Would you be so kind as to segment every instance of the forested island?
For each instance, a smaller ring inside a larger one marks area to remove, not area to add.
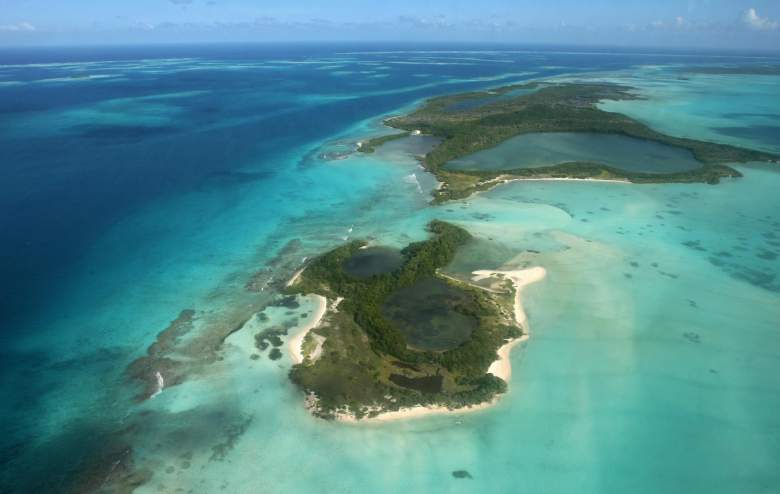
[[[410,407],[433,406],[455,409],[488,402],[507,389],[505,381],[486,371],[497,358],[497,349],[522,335],[522,329],[513,318],[511,282],[500,289],[487,289],[440,275],[439,270],[450,263],[458,248],[470,240],[469,232],[439,220],[429,224],[430,239],[410,244],[400,251],[371,246],[362,241],[349,242],[311,261],[288,289],[292,293],[321,295],[329,301],[329,308],[323,322],[307,334],[302,343],[302,361],[291,369],[290,378],[308,395],[307,404],[312,413],[323,418],[359,419]]]
[[[630,87],[612,84],[531,82],[527,84],[513,85],[487,91],[472,92],[432,98],[411,114],[385,119],[385,125],[405,132],[368,140],[359,147],[359,151],[372,152],[380,145],[392,139],[404,137],[415,131],[441,138],[442,142],[422,158],[422,165],[443,184],[434,194],[436,202],[467,197],[471,194],[511,179],[564,178],[623,180],[639,183],[688,182],[718,183],[721,178],[741,176],[740,172],[730,167],[726,163],[779,160],[777,155],[733,146],[670,136],[654,130],[642,123],[625,115],[599,109],[597,103],[602,100],[638,99]],[[619,135],[653,142],[688,151],[702,165],[694,169],[659,173],[632,170],[599,162],[573,160],[548,166],[495,169],[455,170],[447,168],[450,162],[496,146],[514,137],[526,134],[570,132]]]

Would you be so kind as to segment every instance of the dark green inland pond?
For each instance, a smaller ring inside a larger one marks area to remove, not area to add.
[[[364,279],[373,276],[392,272],[401,267],[404,260],[403,256],[398,250],[386,247],[370,247],[359,250],[343,262],[343,270],[353,277]]]
[[[473,301],[469,293],[459,290],[436,278],[426,278],[406,288],[400,289],[389,298],[382,307],[383,315],[394,323],[406,338],[408,345],[416,349],[430,351],[443,351],[454,348],[469,339],[472,333],[478,326],[478,318],[462,313],[473,307]]]
[[[549,133],[530,133],[513,137],[492,148],[480,151],[451,161],[444,166],[448,170],[507,170],[511,169],[547,167],[569,162],[595,162],[632,172],[653,173],[669,173],[693,170],[703,166],[688,149],[668,145],[663,143],[617,134],[578,132],[551,132]]]

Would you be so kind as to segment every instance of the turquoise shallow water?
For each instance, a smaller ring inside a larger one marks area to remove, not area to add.
[[[505,170],[517,168],[536,168],[578,161],[595,162],[631,171],[651,173],[664,173],[691,170],[701,166],[690,151],[650,141],[618,135],[587,133],[533,133],[514,137],[490,149],[477,152],[450,162],[445,167],[455,170]]]
[[[54,84],[60,102],[50,121],[37,109],[6,106],[2,122],[12,135],[1,143],[15,157],[9,178],[32,177],[40,186],[25,188],[27,196],[58,194],[58,182],[94,176],[107,161],[89,162],[91,173],[79,174],[75,163],[49,162],[18,146],[37,134],[30,147],[65,143],[58,156],[75,156],[76,147],[102,158],[129,157],[114,163],[128,180],[151,167],[172,168],[171,189],[127,206],[79,245],[78,255],[34,275],[35,303],[14,313],[13,332],[3,332],[2,414],[9,427],[2,446],[2,487],[17,493],[45,478],[41,491],[63,492],[73,474],[86,471],[105,479],[100,459],[117,460],[105,444],[132,448],[132,463],[123,455],[117,464],[152,475],[136,492],[477,492],[776,492],[780,486],[775,459],[780,457],[778,355],[780,221],[777,195],[780,173],[770,165],[741,165],[744,178],[717,185],[642,185],[532,181],[508,184],[466,200],[430,207],[427,193],[436,185],[413,158],[430,143],[412,138],[367,155],[352,154],[336,161],[320,158],[324,151],[351,149],[355,141],[382,131],[376,115],[400,112],[426,95],[503,83],[502,74],[544,70],[539,64],[562,66],[566,72],[602,64],[601,69],[576,78],[630,81],[686,122],[685,135],[726,141],[722,121],[744,129],[767,124],[752,113],[780,114],[777,79],[717,76],[677,78],[677,67],[635,67],[629,77],[610,62],[582,55],[481,53],[477,58],[511,60],[490,65],[467,53],[360,55],[345,54],[268,56],[263,61],[186,59],[100,63],[76,69],[111,76],[89,82],[94,101],[67,102],[68,88],[87,81],[22,82],[18,69],[3,67],[4,80],[18,88]],[[314,300],[301,299],[297,308],[265,306],[276,298],[274,280],[287,279],[305,258],[358,236],[397,248],[425,236],[424,225],[435,217],[468,227],[478,240],[459,255],[449,270],[459,276],[477,268],[543,265],[549,276],[524,292],[533,337],[512,353],[513,375],[509,393],[491,410],[383,424],[338,425],[311,418],[288,379],[290,357],[252,359],[257,332],[294,320],[305,325],[314,310]],[[193,363],[185,381],[138,405],[131,400],[137,390],[122,377],[123,371],[183,309],[195,309],[194,329],[175,344],[175,356]],[[677,118],[652,120],[648,100],[623,103],[622,110],[666,132],[676,133]],[[780,151],[780,141],[749,131],[738,142]],[[255,78],[297,65],[274,81],[287,91],[270,92]],[[117,95],[135,79],[149,94],[128,100]],[[98,202],[105,210],[121,202],[119,183],[107,182],[112,201]],[[238,86],[221,78],[228,70],[240,74],[240,98],[226,97]],[[35,68],[30,80],[51,79],[50,69]],[[349,85],[392,80],[375,86],[344,88],[346,76]],[[63,250],[68,236],[52,225]],[[454,479],[453,470],[467,470],[472,478]],[[220,151],[206,157],[200,141]],[[70,198],[56,195],[60,214]],[[325,114],[322,129],[306,125]],[[685,109],[672,103],[691,93]],[[190,82],[166,83],[167,74]],[[70,238],[83,233],[70,222]],[[751,116],[735,115],[750,106]],[[627,64],[647,57],[633,54]]]

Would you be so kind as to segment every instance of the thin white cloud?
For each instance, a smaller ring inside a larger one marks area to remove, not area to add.
[[[743,13],[743,21],[751,28],[757,30],[776,30],[780,25],[777,21],[773,21],[768,18],[759,16],[755,8],[750,8]]]
[[[36,31],[36,27],[28,22],[17,22],[19,23],[4,25],[0,25],[0,32],[31,32]]]

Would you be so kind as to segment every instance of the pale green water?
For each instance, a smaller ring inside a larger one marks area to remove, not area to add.
[[[578,161],[594,162],[630,171],[652,173],[664,173],[691,170],[701,167],[701,163],[697,161],[689,150],[666,145],[655,142],[621,135],[588,133],[561,132],[557,133],[535,133],[516,136],[496,146],[447,163],[445,168],[455,170],[504,170],[522,168],[537,168]]]

